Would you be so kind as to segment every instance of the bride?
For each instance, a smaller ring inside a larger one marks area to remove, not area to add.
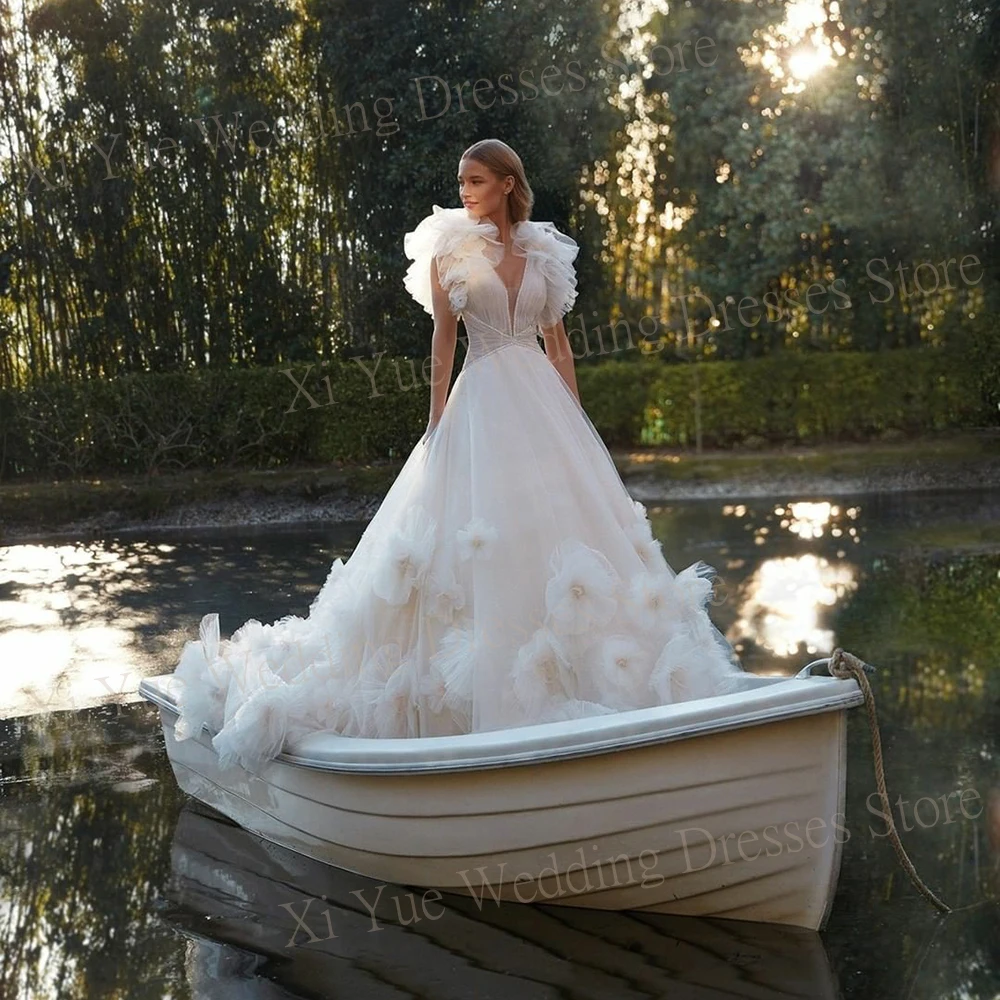
[[[580,404],[569,342],[562,319],[576,301],[575,241],[548,223],[529,219],[533,197],[519,156],[502,141],[487,138],[463,152],[457,175],[463,208],[438,207],[404,237],[405,288],[433,318],[429,423],[346,563],[337,558],[305,618],[290,614],[267,626],[252,618],[222,641],[217,613],[202,618],[199,639],[187,641],[174,675],[182,682],[175,738],[186,739],[210,725],[221,762],[255,769],[289,742],[317,728],[360,737],[438,736],[599,715],[725,693],[742,673],[734,652],[705,612],[713,568],[699,561],[678,574],[665,561],[642,504],[631,499],[603,442]],[[461,371],[448,396],[460,316],[469,344]]]

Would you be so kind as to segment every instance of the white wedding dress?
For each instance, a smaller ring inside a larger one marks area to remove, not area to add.
[[[526,258],[519,290],[508,290],[496,269],[506,253],[494,223],[437,206],[403,241],[410,265],[404,287],[431,314],[431,265],[437,257],[439,279],[468,334],[468,353],[439,422],[414,448],[347,562],[337,559],[305,618],[289,614],[269,626],[252,619],[221,640],[217,613],[202,618],[199,639],[187,641],[174,675],[182,682],[177,739],[193,736],[206,723],[218,732],[213,741],[223,764],[239,761],[252,770],[296,737],[319,728],[362,737],[403,737],[456,734],[623,711],[728,692],[742,673],[735,652],[707,616],[712,568],[700,560],[677,575],[666,563],[642,505],[631,499],[600,436],[538,342],[540,327],[556,323],[576,301],[575,242],[547,222],[524,221],[513,227],[513,254]]]

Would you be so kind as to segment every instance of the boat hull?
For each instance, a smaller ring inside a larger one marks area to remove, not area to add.
[[[400,773],[370,773],[321,769],[277,758],[255,775],[237,766],[221,770],[208,730],[180,743],[173,737],[177,713],[159,703],[168,756],[180,788],[252,832],[309,857],[379,880],[472,896],[481,907],[514,902],[715,917],[823,928],[835,890],[843,844],[849,836],[844,818],[846,710],[832,710],[584,756],[503,767]]]

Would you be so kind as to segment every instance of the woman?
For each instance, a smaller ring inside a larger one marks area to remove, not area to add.
[[[196,734],[204,721],[219,731],[213,741],[223,763],[238,760],[251,769],[280,749],[283,741],[315,729],[332,729],[346,735],[393,737],[444,735],[611,713],[731,691],[741,672],[733,651],[705,612],[712,569],[700,561],[675,575],[654,540],[644,507],[630,498],[606,447],[579,402],[572,355],[562,318],[576,300],[576,243],[549,223],[529,220],[532,197],[519,156],[501,141],[488,138],[464,151],[457,175],[463,208],[438,208],[403,239],[409,265],[404,286],[434,319],[429,423],[346,564],[337,558],[306,619],[291,614],[268,626],[253,619],[221,642],[217,613],[202,619],[200,641],[188,641],[175,674],[183,681],[178,739]],[[468,352],[449,397],[459,315],[468,333]]]

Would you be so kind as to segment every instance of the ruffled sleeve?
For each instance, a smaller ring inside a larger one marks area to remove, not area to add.
[[[433,315],[431,275],[431,261],[436,258],[438,262],[438,276],[443,289],[448,293],[451,310],[457,315],[467,306],[467,284],[471,259],[476,255],[485,256],[489,253],[495,253],[497,229],[491,222],[476,220],[463,208],[443,208],[434,204],[432,214],[424,218],[414,230],[405,234],[403,244],[405,256],[412,261],[404,277],[404,287],[429,315]]]
[[[518,228],[526,231],[521,237],[528,252],[537,255],[546,286],[546,297],[538,322],[543,327],[555,325],[573,306],[577,297],[577,277],[573,263],[579,252],[579,246],[575,240],[559,231],[553,223],[527,221]]]

